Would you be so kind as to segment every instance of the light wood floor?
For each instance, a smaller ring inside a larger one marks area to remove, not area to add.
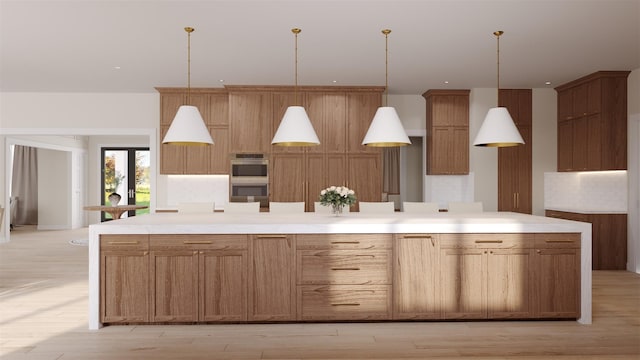
[[[273,324],[247,325],[149,326],[110,326],[97,331],[87,331],[88,290],[87,285],[87,247],[69,245],[68,240],[87,237],[87,230],[34,232],[20,227],[11,233],[12,242],[0,245],[0,358],[5,359],[312,359],[435,359],[640,359],[640,275],[628,272],[596,271],[593,275],[594,321],[592,325],[581,325],[573,321],[406,323]]]

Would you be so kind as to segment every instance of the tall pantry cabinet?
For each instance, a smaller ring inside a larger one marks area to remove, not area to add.
[[[528,214],[532,214],[532,89],[499,89],[499,106],[506,107],[525,143],[517,146],[498,148],[498,210],[516,212]]]

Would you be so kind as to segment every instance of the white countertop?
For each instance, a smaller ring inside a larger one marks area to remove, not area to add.
[[[592,285],[591,224],[587,223],[507,212],[490,212],[461,214],[443,213],[420,215],[398,212],[391,214],[371,214],[349,213],[337,217],[325,214],[309,213],[291,215],[271,214],[267,212],[254,214],[231,214],[219,213],[197,214],[163,213],[143,215],[91,225],[89,231],[89,329],[98,329],[101,325],[99,321],[99,288],[100,270],[99,238],[100,234],[290,234],[313,233],[504,233],[581,232],[581,316],[578,322],[590,325],[592,318],[592,306],[591,289]]]
[[[475,214],[462,214],[440,213],[419,216],[400,212],[389,214],[371,214],[349,213],[337,217],[332,215],[309,213],[287,215],[264,213],[254,214],[227,214],[223,213],[195,214],[161,213],[132,217],[89,226],[91,231],[110,234],[125,233],[152,234],[169,234],[173,233],[188,234],[207,233],[230,234],[250,234],[325,233],[498,233],[523,232],[581,232],[582,226],[589,224],[552,218],[505,212],[486,212]]]

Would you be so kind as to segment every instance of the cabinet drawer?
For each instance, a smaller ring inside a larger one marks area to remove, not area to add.
[[[113,234],[111,235],[100,235],[100,250],[149,250],[149,235],[139,234]]]
[[[581,233],[540,233],[535,235],[535,249],[548,248],[581,248]]]
[[[441,234],[440,237],[441,241],[440,245],[442,249],[481,248],[534,248],[534,234]]]
[[[336,285],[332,286],[298,286],[298,320],[382,320],[391,318],[391,286],[345,286]]]
[[[353,250],[360,249],[391,249],[392,241],[392,234],[303,234],[297,236],[297,249],[316,249],[314,250],[331,249]]]
[[[320,251],[310,250],[297,250],[298,284],[391,284],[391,251],[334,250]]]
[[[151,235],[150,240],[150,245],[152,249],[193,249],[216,250],[240,250],[247,249],[248,235],[207,235],[203,234],[185,235],[176,235],[168,234],[166,235]]]

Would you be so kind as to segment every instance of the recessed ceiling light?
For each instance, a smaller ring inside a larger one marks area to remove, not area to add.
[[[118,70],[122,69],[121,68],[120,66],[114,66],[113,69]]]
[[[224,82],[224,79],[220,79],[219,82],[222,83]]]
[[[550,85],[553,83],[550,81],[546,81],[545,83],[546,85]]]
[[[334,84],[338,82],[337,80],[332,80],[332,84],[333,82]]]
[[[449,84],[449,81],[444,81],[444,84]]]

